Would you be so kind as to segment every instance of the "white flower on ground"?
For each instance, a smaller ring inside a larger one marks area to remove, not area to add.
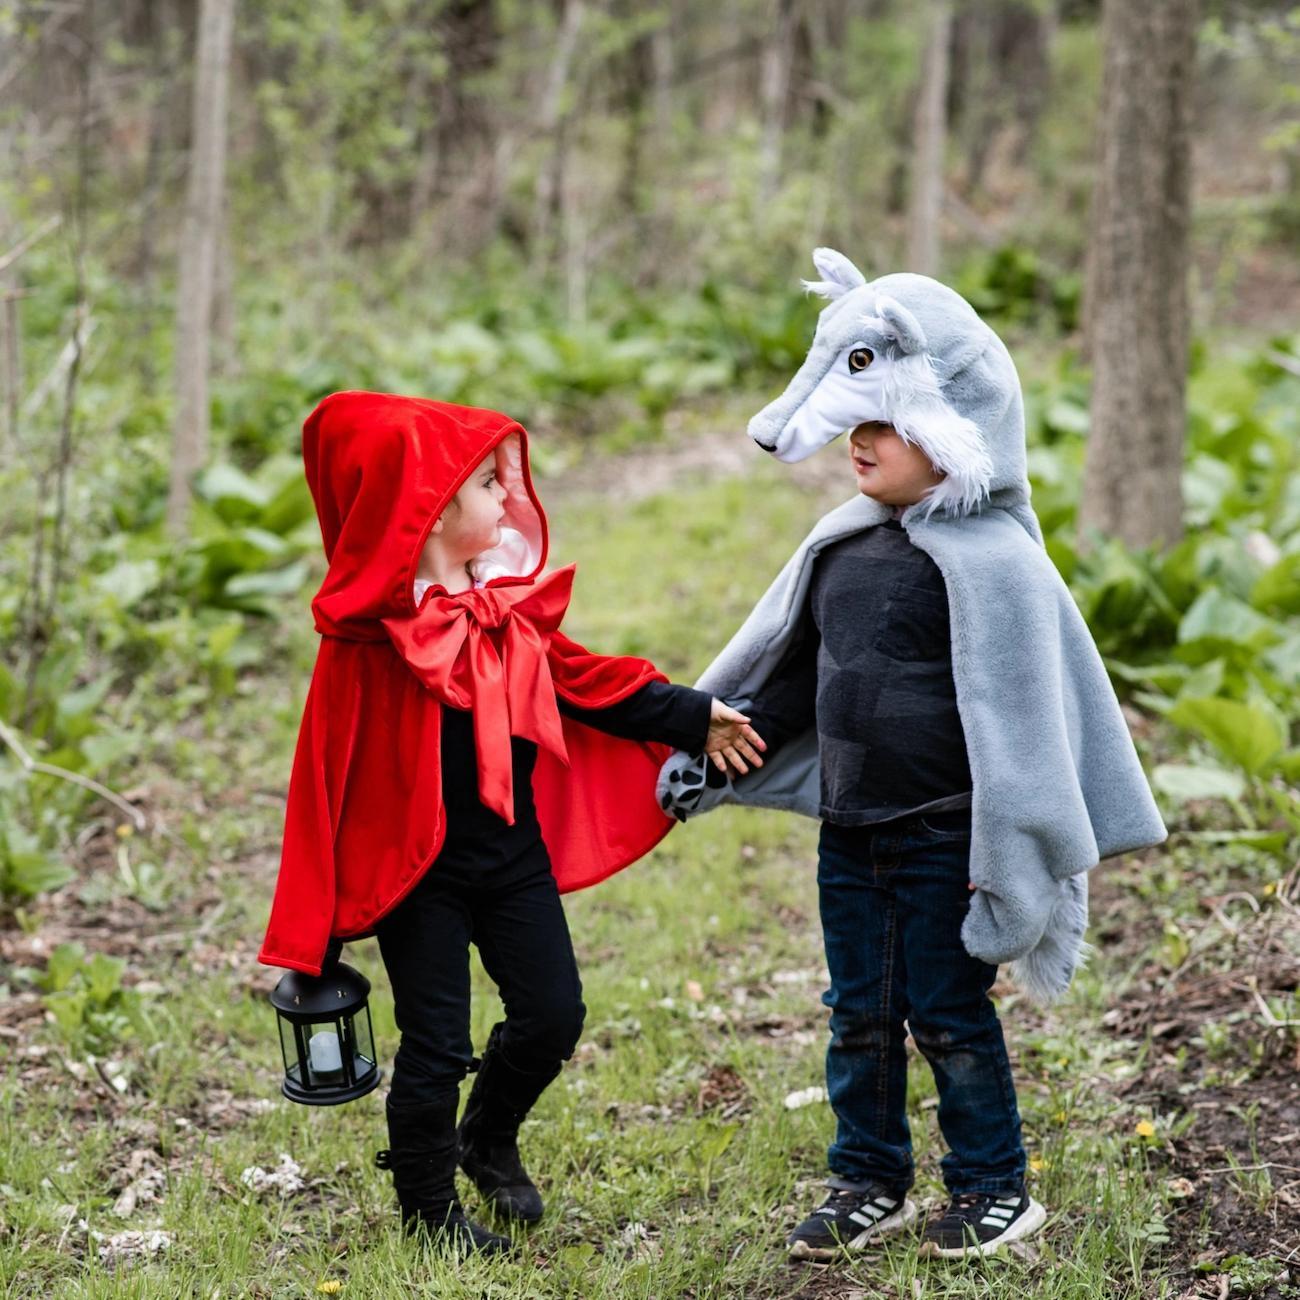
[[[172,1235],[166,1231],[156,1230],[145,1232],[131,1230],[106,1237],[97,1231],[90,1234],[98,1244],[98,1254],[100,1259],[110,1264],[142,1257],[152,1256],[168,1249],[172,1241]]]
[[[244,1169],[240,1176],[240,1181],[258,1195],[274,1192],[282,1197],[286,1197],[303,1189],[305,1185],[301,1167],[286,1153],[281,1153],[278,1167],[269,1172],[258,1166],[251,1166]]]
[[[787,1095],[784,1102],[786,1109],[793,1110],[827,1101],[828,1097],[827,1090],[821,1086],[813,1086],[802,1090],[798,1090]]]

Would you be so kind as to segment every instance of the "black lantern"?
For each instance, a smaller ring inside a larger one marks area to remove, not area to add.
[[[283,1096],[306,1105],[334,1105],[360,1098],[374,1089],[380,1081],[367,1000],[371,983],[353,967],[339,961],[318,977],[291,970],[279,982],[269,998],[277,1011],[285,1075],[282,1085]]]

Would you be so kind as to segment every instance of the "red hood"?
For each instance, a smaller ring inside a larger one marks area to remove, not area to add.
[[[386,636],[378,620],[415,614],[413,585],[422,549],[434,522],[478,463],[496,447],[499,479],[507,493],[501,546],[476,560],[476,577],[492,582],[529,581],[543,569],[548,547],[546,520],[529,475],[526,431],[500,412],[399,395],[352,391],[327,396],[306,420],[302,437],[306,475],[320,521],[328,572],[312,606],[319,633],[348,640],[381,640]]]

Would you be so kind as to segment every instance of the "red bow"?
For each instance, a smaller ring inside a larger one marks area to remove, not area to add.
[[[510,740],[513,735],[532,741],[567,765],[568,757],[547,655],[547,639],[558,629],[570,600],[574,571],[572,565],[527,585],[482,588],[450,595],[435,589],[413,618],[382,620],[388,635],[406,663],[438,700],[452,707],[472,711],[477,756],[479,793],[482,802],[510,824],[514,823],[513,767]]]

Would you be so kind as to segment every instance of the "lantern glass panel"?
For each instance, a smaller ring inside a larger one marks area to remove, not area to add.
[[[356,1057],[356,1072],[359,1077],[375,1065],[377,1060],[368,1006],[352,1019],[353,1046]]]

